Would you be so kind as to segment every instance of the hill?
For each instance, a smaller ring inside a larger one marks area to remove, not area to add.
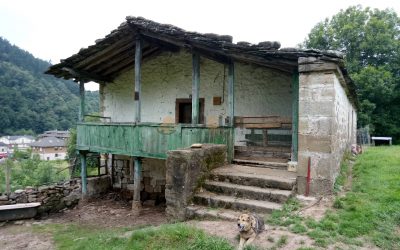
[[[0,37],[0,135],[25,134],[40,133],[44,131],[56,129],[63,130],[73,127],[77,120],[79,103],[79,86],[72,81],[60,80],[43,73],[51,64],[48,62],[36,58],[28,52],[23,50]],[[98,112],[98,91],[93,92],[86,92],[87,113]]]

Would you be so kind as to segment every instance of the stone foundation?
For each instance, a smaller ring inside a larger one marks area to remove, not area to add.
[[[144,158],[142,160],[142,169],[141,198],[142,201],[151,200],[156,204],[165,201],[165,195],[166,173],[165,160]],[[121,192],[126,199],[132,199],[134,187],[134,183],[133,172],[134,174],[133,157],[122,155],[114,155],[114,164],[112,178],[112,187],[116,189],[121,189]]]
[[[177,219],[182,220],[186,218],[186,208],[190,203],[196,190],[200,187],[203,181],[208,177],[211,170],[215,168],[220,167],[226,164],[226,145],[203,144],[201,148],[193,148],[169,151],[166,164],[167,168],[166,173],[166,188],[165,193],[167,209],[166,210],[167,214]]]

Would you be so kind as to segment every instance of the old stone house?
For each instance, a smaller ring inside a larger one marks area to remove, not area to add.
[[[290,186],[260,186],[266,188],[289,189],[290,193],[324,194],[331,192],[344,153],[355,140],[357,103],[354,86],[344,67],[342,55],[337,52],[280,48],[279,42],[262,42],[258,44],[243,42],[233,43],[231,36],[188,32],[174,26],[157,23],[143,18],[127,17],[125,22],[103,39],[54,65],[46,73],[60,78],[73,79],[80,84],[81,99],[77,146],[82,158],[83,193],[85,190],[85,158],[88,152],[97,152],[103,154],[109,163],[111,180],[114,187],[134,190],[134,204],[139,203],[140,195],[148,197],[155,193],[163,195],[166,188],[170,195],[175,192],[171,186],[180,176],[169,176],[174,161],[166,161],[176,150],[189,147],[195,143],[225,144],[227,164],[224,169],[226,175],[243,174],[237,183],[231,179],[232,186],[217,189],[246,190],[246,186],[253,185],[242,176],[250,175],[277,183],[286,183],[290,178]],[[94,123],[84,122],[84,84],[90,80],[100,84],[100,96],[101,122]],[[214,205],[229,204],[221,198]],[[209,197],[220,197],[213,192],[209,192]],[[172,196],[167,194],[167,205]],[[191,175],[186,171],[180,175]],[[227,190],[224,197],[230,196]]]
[[[36,154],[39,155],[40,159],[49,161],[50,160],[65,160],[67,153],[66,143],[64,140],[54,137],[44,137],[35,142],[31,143],[30,145],[32,149],[32,154]]]

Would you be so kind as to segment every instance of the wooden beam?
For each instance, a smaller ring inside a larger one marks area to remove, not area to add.
[[[84,82],[93,81],[100,83],[104,83],[111,82],[111,79],[107,77],[87,72],[82,71],[72,68],[67,67],[63,67],[62,70],[66,71],[72,75],[72,77],[76,78],[80,81],[86,81]]]
[[[141,122],[141,74],[141,70],[142,50],[142,42],[140,37],[139,34],[136,38],[135,62],[135,91],[134,95],[135,103],[135,122],[137,123]]]
[[[234,78],[234,63],[235,62],[231,61],[228,66],[228,111],[229,121],[229,125],[233,127],[234,125]]]
[[[193,53],[192,56],[192,66],[193,64],[192,73],[192,124],[195,125],[199,123],[199,96],[200,76],[200,57],[198,53]]]
[[[122,50],[109,56],[105,57],[93,64],[88,65],[90,66],[85,67],[85,70],[89,70],[96,73],[101,72],[113,65],[117,62],[125,59],[132,56],[133,52],[132,52],[134,47],[132,44],[128,44],[130,45],[128,46]]]
[[[81,122],[85,121],[84,120],[85,110],[85,91],[84,82],[80,82],[79,85],[80,100],[79,113],[78,121]]]
[[[119,72],[128,67],[129,68],[130,66],[131,68],[134,63],[134,58],[135,57],[131,56],[120,62],[119,63],[112,66],[108,69],[103,71],[103,75],[108,76],[108,77],[113,79]],[[147,57],[156,51],[160,50],[157,48],[150,48],[147,50],[143,50],[142,48],[142,61]]]
[[[108,46],[104,45],[106,47],[103,49],[99,50],[93,54],[87,57],[81,61],[75,66],[78,68],[85,67],[93,63],[97,63],[100,59],[102,57],[106,58],[111,54],[115,53],[115,49],[128,47],[131,46],[132,36],[129,36],[124,39],[118,40],[115,43]]]
[[[293,74],[292,85],[292,155],[291,160],[293,161],[297,161],[298,159],[298,131],[299,111],[299,75],[300,74],[297,73]]]
[[[291,117],[273,116],[265,116],[261,117],[235,117],[235,124],[248,124],[253,123],[251,124],[264,123],[290,123],[292,122],[292,118]]]

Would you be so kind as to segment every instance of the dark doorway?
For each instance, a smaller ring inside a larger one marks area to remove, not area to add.
[[[176,123],[192,124],[192,100],[189,98],[179,98],[181,99],[176,99],[176,110],[175,108],[176,116]],[[200,116],[199,119],[200,124],[204,124],[204,98],[200,98],[199,101],[200,106],[199,109]]]

